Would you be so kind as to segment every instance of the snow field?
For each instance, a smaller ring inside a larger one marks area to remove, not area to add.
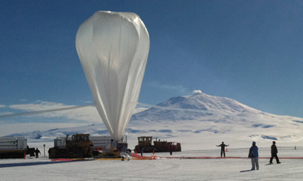
[[[0,160],[0,180],[5,181],[30,180],[34,181],[51,180],[57,181],[66,180],[78,181],[91,180],[121,180],[130,181],[145,180],[149,181],[158,180],[203,180],[222,180],[226,181],[235,180],[302,180],[303,174],[303,159],[281,159],[282,164],[277,165],[274,160],[272,165],[268,165],[269,159],[259,159],[260,170],[250,171],[251,167],[250,159],[188,159],[166,159],[161,157],[171,156],[167,153],[156,153],[161,158],[157,160],[140,160],[122,161],[118,160],[102,161],[86,161],[60,162],[52,164],[46,164],[30,166],[1,167],[1,164],[9,164],[33,162],[50,162],[48,158],[30,159],[14,159]],[[198,156],[218,156],[220,152],[220,148],[211,150],[201,150],[178,152],[174,152],[172,156],[185,156],[189,157]],[[303,148],[301,147],[295,150],[289,146],[284,148],[279,148],[278,157],[297,157],[303,154]],[[226,154],[229,156],[247,156],[249,148],[235,149],[231,148]],[[269,148],[259,148],[259,153],[261,157],[270,157]],[[153,155],[145,153],[144,156]]]

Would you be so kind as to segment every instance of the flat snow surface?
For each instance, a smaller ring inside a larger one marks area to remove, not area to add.
[[[223,181],[237,180],[302,180],[303,176],[303,159],[283,159],[282,157],[303,157],[303,148],[286,147],[282,148],[278,147],[281,164],[277,165],[275,159],[272,165],[267,165],[270,159],[266,158],[259,159],[260,170],[251,171],[251,164],[250,159],[246,158],[193,159],[180,159],[162,158],[165,157],[170,157],[169,153],[159,153],[155,154],[161,159],[153,160],[132,160],[128,161],[112,160],[102,161],[98,160],[90,161],[53,162],[46,158],[12,159],[4,159],[0,160],[0,181],[28,180],[35,181],[53,180],[57,181],[66,180],[78,181],[97,180],[127,180],[131,181],[144,180],[212,180],[225,180]],[[173,153],[172,157],[193,157],[208,156],[215,157],[219,156],[220,148],[212,150],[201,150],[177,152]],[[225,156],[234,157],[247,157],[249,148],[229,149]],[[270,157],[270,148],[259,148],[260,157]],[[152,154],[144,154],[144,156],[149,156]]]

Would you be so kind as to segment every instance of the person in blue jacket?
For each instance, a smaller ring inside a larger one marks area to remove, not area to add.
[[[257,148],[256,143],[257,142],[253,141],[251,148],[250,148],[248,157],[251,158],[252,168],[251,170],[255,170],[255,167],[258,171],[259,170],[258,155],[258,146]]]

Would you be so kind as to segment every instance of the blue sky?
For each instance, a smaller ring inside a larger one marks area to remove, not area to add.
[[[50,0],[32,0],[0,1],[0,40],[0,114],[8,113],[21,111],[8,106],[15,105],[51,104],[56,105],[81,105],[92,103],[93,99],[77,54],[75,46],[75,36],[80,25],[98,10],[133,12],[139,15],[147,27],[150,37],[150,51],[140,95],[139,102],[152,105],[165,101],[174,96],[190,95],[194,90],[201,90],[205,93],[212,95],[232,98],[251,107],[274,114],[303,117],[303,65],[302,61],[303,53],[303,2],[294,0],[280,1],[248,0],[244,1],[236,0],[215,0],[211,1],[195,0],[152,0],[148,1],[136,0],[88,0]],[[26,119],[21,117],[6,119],[16,121]]]

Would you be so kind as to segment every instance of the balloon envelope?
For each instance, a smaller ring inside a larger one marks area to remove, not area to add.
[[[76,37],[76,48],[90,88],[92,93],[96,108],[114,140],[119,141],[123,134],[137,104],[146,65],[150,44],[148,31],[139,16],[134,13],[99,11],[84,22],[79,28]]]

